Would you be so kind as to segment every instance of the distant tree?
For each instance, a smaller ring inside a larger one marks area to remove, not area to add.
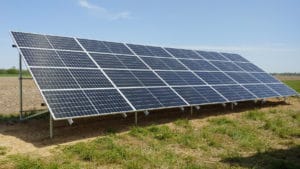
[[[20,72],[15,68],[17,67],[13,67],[11,68],[6,70],[6,73],[9,74],[17,74]]]

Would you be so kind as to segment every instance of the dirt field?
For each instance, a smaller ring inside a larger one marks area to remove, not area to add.
[[[14,77],[0,77],[0,113],[3,114],[11,114],[18,113],[19,111],[19,83],[18,78]],[[43,100],[36,86],[32,80],[24,80],[23,83],[23,102],[24,110],[28,110],[41,109],[44,108],[40,106],[43,101]]]

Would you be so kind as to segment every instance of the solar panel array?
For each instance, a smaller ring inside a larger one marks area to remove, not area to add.
[[[297,95],[297,93],[238,54],[212,52],[182,49],[168,48],[111,42],[84,39],[16,32],[11,32],[17,45],[53,116],[55,120],[71,118],[148,110],[165,108],[233,102]]]

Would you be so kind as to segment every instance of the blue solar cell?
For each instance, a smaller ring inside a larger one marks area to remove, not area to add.
[[[268,84],[266,85],[270,87],[282,96],[290,96],[299,94],[297,93],[293,90],[285,85],[280,83],[281,84]]]
[[[172,86],[175,85],[187,85],[187,82],[181,78],[178,74],[173,71],[157,71],[158,75],[167,83]]]
[[[71,74],[72,74],[82,89],[83,88],[104,88],[113,87],[111,83],[109,81],[100,70],[96,69],[70,69]]]
[[[24,48],[22,48],[20,49],[24,57],[28,64],[28,66],[35,66],[54,67],[63,67],[65,66],[61,59],[57,54],[55,51],[51,50],[30,49]]]
[[[46,35],[47,38],[51,44],[52,44],[53,48],[58,49],[71,50],[75,50],[82,51],[82,49],[78,43],[76,42],[74,38],[66,37],[54,36]]]
[[[126,68],[126,67],[115,55],[111,54],[104,54],[94,53],[90,53],[91,56],[97,63],[101,68]]]
[[[166,70],[170,70],[170,68],[161,58],[147,57],[141,57],[142,60],[149,66],[153,69]]]
[[[151,71],[131,71],[132,75],[133,73],[134,75],[138,80],[139,81],[144,85],[142,86],[165,86],[165,84],[158,78],[160,77],[158,77]]]
[[[127,46],[133,50],[135,54],[139,55],[148,56],[154,56],[152,52],[147,48],[145,47],[147,46],[139,45],[131,44],[127,44]]]
[[[253,76],[257,79],[264,83],[278,83],[279,81],[270,75],[266,73],[251,73],[252,77]]]
[[[257,79],[253,77],[248,73],[232,72],[226,72],[226,74],[227,74],[233,79],[239,83],[243,84],[254,83],[259,83],[261,82],[257,80]]]
[[[212,61],[210,62],[222,71],[243,71],[243,70],[234,64],[235,63],[229,62],[216,61]]]
[[[163,107],[163,105],[154,97],[150,91],[144,88],[136,88],[134,89],[121,89],[121,91],[125,96],[137,110],[152,109]]]
[[[126,87],[143,86],[143,84],[128,70],[104,70],[105,72],[112,81],[119,87]]]
[[[186,105],[184,101],[175,93],[169,88],[165,87],[166,88],[150,88],[148,89],[155,98],[165,107],[181,106]]]
[[[214,90],[215,89],[224,96],[227,100],[232,101],[239,101],[254,100],[257,98],[254,96],[245,89],[239,85],[228,85],[226,86],[213,86]]]
[[[203,85],[206,83],[204,82],[192,73],[190,72],[178,72],[180,71],[176,72],[175,73],[189,85]]]
[[[133,55],[133,53],[123,44],[122,43],[110,42],[103,41],[104,45],[113,53],[120,54],[128,54]]]
[[[219,94],[210,87],[206,86],[198,86],[200,87],[195,87],[193,88],[197,90],[196,91],[208,101],[208,103],[217,103],[226,102],[226,100]]]
[[[236,62],[236,64],[244,70],[248,72],[264,72],[264,71],[255,65],[251,63],[246,63]]]
[[[44,48],[51,49],[52,47],[45,36],[43,35],[29,33],[13,32],[12,33],[12,34],[15,40],[19,47],[25,47],[40,48]]]
[[[202,71],[200,70],[207,71],[217,71],[217,69],[212,65],[208,62],[204,60],[194,60],[180,59],[180,61],[190,69],[194,71]]]
[[[89,100],[82,90],[71,90],[69,91],[43,91],[43,93],[55,118],[60,119],[60,118],[77,117],[86,116],[97,115],[98,113]]]
[[[208,60],[217,60],[224,61],[228,61],[228,59],[227,59],[220,54],[216,52],[212,52],[200,51],[195,51],[202,56],[204,58]]]
[[[96,68],[97,66],[95,64],[89,57],[86,53],[80,52],[61,51],[60,51],[57,51],[57,53],[63,61],[66,66],[69,67],[79,67]]]
[[[150,46],[146,46],[147,49],[151,51],[150,52],[154,55],[151,56],[167,57],[172,57],[171,55],[166,52],[163,48],[159,47]]]
[[[172,70],[187,70],[184,66],[175,59],[167,58],[161,58],[162,61]]]
[[[274,92],[269,88],[265,85],[261,84],[263,85],[242,85],[246,88],[251,92],[254,94],[259,98],[267,98],[280,96],[278,94]]]
[[[92,40],[84,39],[78,39],[79,43],[84,47],[86,51],[94,52],[98,52],[111,53],[111,51],[104,45],[103,41]]]
[[[229,53],[220,53],[227,58],[232,61],[239,62],[250,62],[248,60],[237,54]]]
[[[191,50],[181,49],[169,48],[165,48],[167,51],[171,53],[174,57],[178,58],[182,58],[189,59],[187,58],[194,59],[204,59],[199,55],[195,53],[195,52]]]
[[[223,73],[221,72],[195,72],[199,77],[209,84],[213,85],[220,84],[237,84],[234,81]]]
[[[116,58],[120,60],[126,68],[131,69],[148,69],[147,67],[138,57],[134,56],[120,55],[116,55]]]
[[[130,106],[126,101],[116,89],[105,89],[103,90],[86,90],[84,91],[88,97],[95,106],[97,110],[100,114],[104,114],[118,112],[126,112],[134,110],[130,107]]]
[[[201,95],[195,88],[191,87],[174,87],[175,91],[183,97],[183,99],[185,99],[189,104],[194,105],[199,105],[204,104],[210,102],[204,97],[206,96]]]
[[[41,89],[65,89],[80,88],[77,84],[75,80],[72,76],[68,69],[64,69],[60,68],[61,69],[47,68],[31,68],[31,70],[37,82]]]

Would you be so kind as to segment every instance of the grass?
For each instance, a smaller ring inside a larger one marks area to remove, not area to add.
[[[286,80],[283,82],[295,90],[299,93],[300,93],[300,80]]]
[[[133,169],[144,168],[177,168],[181,169],[216,168],[299,168],[300,164],[300,159],[299,155],[300,149],[300,110],[286,110],[275,108],[268,110],[252,110],[244,112],[238,115],[222,115],[218,117],[212,117],[196,121],[204,124],[199,126],[193,121],[186,119],[180,119],[170,124],[162,125],[153,125],[145,127],[134,126],[128,132],[121,134],[117,134],[109,128],[106,136],[100,137],[90,141],[77,143],[70,145],[59,146],[52,156],[48,158],[37,157],[19,154],[7,156],[7,160],[1,163],[6,168],[31,168],[127,168]]]

